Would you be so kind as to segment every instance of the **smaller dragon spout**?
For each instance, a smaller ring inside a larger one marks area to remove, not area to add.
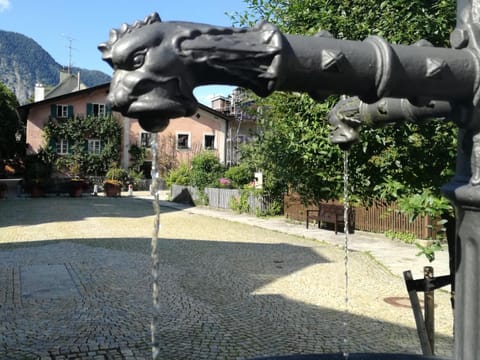
[[[425,106],[415,106],[406,99],[384,98],[377,102],[372,104],[363,103],[358,97],[347,97],[341,99],[332,109],[329,113],[328,120],[331,126],[330,135],[330,140],[345,150],[349,148],[353,144],[359,141],[360,131],[360,127],[363,125],[374,127],[381,127],[392,123],[408,121],[411,122],[419,122],[426,119],[433,118],[442,118],[448,116],[452,111],[452,107],[450,103],[446,101],[429,101]]]

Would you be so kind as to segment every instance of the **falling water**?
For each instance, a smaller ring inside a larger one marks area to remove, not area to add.
[[[348,270],[349,250],[348,236],[349,230],[349,202],[348,181],[349,165],[348,150],[344,150],[344,178],[343,176],[344,183],[344,253],[344,282],[345,280],[344,289],[344,307],[345,305],[344,316],[345,316],[343,326],[344,326],[343,351],[344,359],[348,359],[349,355],[349,274]]]
[[[160,227],[160,213],[159,190],[159,173],[157,167],[158,145],[157,135],[155,132],[152,137],[151,147],[152,153],[152,168],[151,172],[152,182],[151,194],[154,196],[153,201],[154,212],[155,212],[153,231],[151,243],[152,272],[153,284],[152,292],[153,302],[153,315],[151,323],[152,353],[152,358],[155,360],[160,359],[160,348],[159,337],[157,333],[160,314],[159,291],[160,272],[159,265],[158,240],[158,235]]]

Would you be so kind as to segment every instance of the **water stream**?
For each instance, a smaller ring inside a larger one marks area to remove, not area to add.
[[[348,359],[350,351],[349,340],[349,273],[348,269],[349,255],[349,230],[350,226],[349,221],[349,196],[348,185],[349,176],[348,178],[349,170],[349,154],[348,150],[344,150],[344,173],[343,177],[344,183],[344,232],[344,303],[344,320],[343,324],[344,328],[343,349],[342,348],[344,359]]]
[[[155,214],[153,230],[151,242],[152,274],[152,279],[153,283],[152,287],[153,307],[153,314],[151,324],[152,354],[152,359],[156,360],[160,359],[160,345],[159,336],[157,332],[159,328],[160,308],[159,295],[160,297],[160,271],[159,266],[160,260],[158,248],[158,236],[161,224],[160,221],[159,180],[160,175],[157,168],[158,144],[157,134],[153,133],[151,144],[152,156],[152,167],[151,172],[152,182],[151,193],[153,196],[153,206]]]
[[[152,183],[151,193],[153,196],[153,206],[155,215],[151,243],[152,273],[152,282],[153,314],[151,324],[152,354],[152,359],[156,360],[160,359],[160,343],[158,334],[160,313],[160,304],[159,300],[160,292],[160,271],[159,266],[160,262],[160,258],[158,250],[158,244],[159,240],[158,236],[161,225],[160,220],[159,182],[160,176],[157,168],[158,146],[158,142],[156,134],[153,135],[151,144],[152,156],[152,171],[151,169]],[[348,149],[344,153],[344,173],[343,177],[344,183],[344,272],[344,305],[343,338],[342,351],[344,359],[348,359],[350,354],[349,333],[349,273],[348,269],[349,255],[349,201],[348,180],[349,168]]]

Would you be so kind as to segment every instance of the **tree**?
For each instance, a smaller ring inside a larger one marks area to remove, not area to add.
[[[0,83],[0,159],[7,159],[12,158],[17,154],[23,153],[21,145],[17,142],[16,137],[17,132],[22,133],[22,126],[18,119],[16,112],[16,108],[19,104],[13,92],[8,89],[4,84]]]
[[[328,125],[325,119],[329,108],[335,101],[334,96],[322,103],[317,103],[305,95],[277,93],[267,99],[257,99],[264,110],[260,117],[261,129],[256,142],[241,158],[257,163],[257,167],[266,173],[266,186],[276,193],[285,191],[288,186],[301,194],[304,202],[341,197],[341,180],[343,169],[341,152],[328,141]],[[313,35],[320,30],[327,30],[340,39],[363,40],[369,35],[378,35],[393,43],[411,44],[423,38],[438,46],[445,46],[455,23],[455,3],[450,1],[414,0],[407,3],[401,0],[386,0],[381,2],[370,0],[354,0],[346,2],[341,0],[244,0],[248,5],[247,13],[234,15],[234,21],[241,25],[251,25],[259,19],[274,23],[285,33]],[[439,186],[451,177],[456,149],[456,128],[452,123],[433,121],[421,125],[404,124],[378,129],[363,129],[360,143],[350,150],[351,186],[358,200],[366,202],[376,198],[388,200],[410,196],[429,188],[435,196],[439,196]]]

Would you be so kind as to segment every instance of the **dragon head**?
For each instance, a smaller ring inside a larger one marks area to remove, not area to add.
[[[111,29],[109,41],[101,44],[97,47],[102,53],[102,57],[114,70],[107,101],[113,109],[129,117],[137,118],[143,128],[149,131],[161,131],[167,126],[171,118],[193,115],[197,108],[198,104],[193,94],[193,82],[185,68],[185,64],[179,56],[175,48],[178,37],[186,33],[181,31],[181,23],[163,23],[157,13],[153,13],[142,21],[138,21],[131,25],[123,24],[120,29]]]

